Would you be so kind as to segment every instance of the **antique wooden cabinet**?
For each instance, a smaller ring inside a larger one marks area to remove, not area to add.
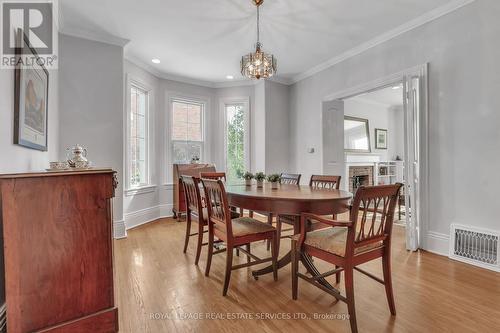
[[[190,176],[194,176],[199,177],[201,172],[215,172],[216,170],[214,165],[206,164],[173,164],[173,210],[174,218],[180,218],[182,214],[186,212],[185,200],[183,187],[180,181],[180,177],[184,175]]]
[[[116,183],[114,170],[109,169],[95,169],[86,171],[53,172],[0,175],[0,222],[2,229],[4,284],[8,333],[35,332],[118,332],[118,313],[114,303],[113,278],[112,200]]]

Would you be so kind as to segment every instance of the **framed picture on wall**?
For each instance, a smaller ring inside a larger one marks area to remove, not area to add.
[[[30,44],[27,36],[23,33],[22,29],[18,29],[16,38],[17,44],[16,53],[17,65],[15,71],[15,98],[14,121],[14,143],[25,147],[42,151],[48,151],[48,100],[49,74],[47,70],[43,65],[38,63],[39,56]],[[31,59],[31,61],[24,61],[27,59]]]
[[[375,129],[375,148],[378,149],[387,149],[387,129]]]

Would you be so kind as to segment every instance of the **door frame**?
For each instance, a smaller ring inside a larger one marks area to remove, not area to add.
[[[384,77],[349,88],[326,95],[322,101],[323,106],[327,101],[338,100],[343,100],[360,94],[374,91],[398,83],[405,82],[405,78],[412,76],[418,76],[421,78],[420,83],[420,107],[419,114],[420,118],[419,139],[419,152],[420,156],[419,167],[419,190],[418,204],[419,210],[417,213],[419,217],[418,226],[419,229],[417,242],[413,242],[417,246],[410,246],[407,241],[407,248],[414,251],[420,248],[426,248],[425,242],[429,227],[429,135],[428,74],[428,62]],[[323,132],[320,136],[323,137]]]

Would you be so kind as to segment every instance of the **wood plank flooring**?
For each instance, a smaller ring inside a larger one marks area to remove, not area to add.
[[[299,280],[299,297],[297,301],[291,300],[291,282],[289,266],[279,271],[279,282],[274,282],[271,275],[262,277],[257,281],[252,278],[249,269],[233,271],[227,298],[222,296],[225,261],[225,253],[214,256],[210,277],[204,277],[206,246],[202,251],[199,267],[194,265],[195,236],[191,238],[187,255],[182,254],[185,225],[172,219],[163,219],[128,231],[128,238],[115,241],[115,275],[116,295],[119,312],[120,332],[246,332],[350,332],[346,305],[311,285]],[[355,291],[358,326],[360,332],[498,332],[500,328],[500,274],[450,260],[445,257],[422,251],[417,253],[406,252],[404,244],[404,228],[396,225],[393,244],[393,276],[397,316],[391,317],[388,307],[383,286],[359,273],[355,273]],[[381,276],[381,264],[379,260],[364,266],[366,270]],[[252,251],[262,256],[267,254],[264,242],[252,247]],[[323,272],[332,268],[317,259],[316,266]],[[288,251],[291,243],[287,240],[282,240],[281,253]],[[246,262],[246,258],[242,255],[234,261]],[[338,288],[343,290],[343,278]]]

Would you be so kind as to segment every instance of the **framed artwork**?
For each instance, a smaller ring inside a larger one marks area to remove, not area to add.
[[[376,140],[375,147],[377,149],[387,149],[387,129],[375,129],[375,142]]]
[[[27,36],[23,33],[22,29],[18,29],[17,34],[17,38],[16,59],[18,59],[18,63],[15,70],[15,99],[14,122],[14,143],[25,147],[42,151],[48,151],[48,100],[49,74],[46,68],[42,65],[37,63],[38,55],[30,44]],[[23,63],[27,59],[34,60]]]

